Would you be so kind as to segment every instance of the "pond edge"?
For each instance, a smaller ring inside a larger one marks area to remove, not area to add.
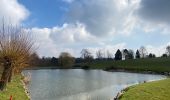
[[[31,100],[30,92],[29,92],[27,87],[24,81],[24,78],[20,80],[25,91],[24,91],[27,96],[29,100]],[[22,74],[21,75],[22,77],[26,77]]]
[[[142,84],[151,82],[163,80],[169,78],[167,77],[165,78],[164,78],[156,80],[145,81],[142,83],[138,83],[130,85],[126,87],[119,91],[115,97],[114,96],[113,100],[120,100],[121,98],[124,94],[124,93],[128,91],[131,86]]]

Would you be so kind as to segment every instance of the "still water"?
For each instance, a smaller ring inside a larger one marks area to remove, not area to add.
[[[22,73],[26,74],[29,72],[31,75],[31,81],[28,86],[29,91],[31,96],[31,100],[111,100],[117,93],[119,91],[125,87],[146,81],[157,80],[164,78],[166,77],[161,75],[141,74],[134,73],[120,72],[108,72],[100,70],[87,70],[77,69],[61,70],[57,69],[59,70],[26,70]]]

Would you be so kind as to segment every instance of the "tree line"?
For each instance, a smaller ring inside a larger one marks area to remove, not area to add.
[[[142,46],[134,52],[132,49],[124,49],[122,50],[118,49],[115,54],[110,53],[112,52],[102,50],[102,49],[97,50],[95,54],[95,57],[89,49],[82,49],[81,53],[80,51],[81,56],[78,58],[73,57],[70,53],[66,52],[62,52],[59,56],[58,58],[54,57],[43,57],[41,58],[35,53],[32,54],[32,60],[30,60],[30,62],[31,66],[48,67],[52,67],[57,66],[57,68],[72,68],[73,65],[81,63],[90,63],[94,61],[111,60],[115,60],[115,61],[119,60],[136,59],[152,58],[156,58],[156,55],[152,53],[148,53],[145,47],[143,46]],[[166,57],[170,56],[170,46],[167,46],[166,48],[166,52],[160,57]]]
[[[133,59],[148,58],[155,58],[156,56],[156,55],[152,53],[148,53],[145,47],[143,46],[140,47],[140,48],[135,51],[137,52],[135,52],[131,49],[124,49],[122,50],[118,49],[115,54],[113,54],[108,51],[105,53],[101,50],[96,51],[96,58],[94,58],[91,52],[89,52],[91,51],[87,49],[83,49],[81,52],[82,57],[87,63],[89,59],[90,60],[93,60],[91,59],[96,60],[122,60]],[[166,47],[166,51],[164,54],[163,53],[161,57],[166,57],[170,56],[170,46],[168,46]]]

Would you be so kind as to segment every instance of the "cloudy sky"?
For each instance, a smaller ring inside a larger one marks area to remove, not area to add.
[[[4,18],[11,23],[24,25],[25,27],[29,27],[32,32],[35,36],[36,42],[39,46],[37,53],[41,56],[58,56],[62,51],[69,52],[76,57],[80,57],[80,52],[83,48],[87,48],[94,52],[99,49],[107,51],[108,50],[113,53],[119,48],[120,49],[126,48],[136,50],[141,46],[145,46],[149,52],[154,53],[158,56],[165,52],[165,48],[170,42],[170,0],[0,0],[0,19]]]

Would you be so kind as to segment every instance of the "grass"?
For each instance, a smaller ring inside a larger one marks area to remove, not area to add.
[[[121,100],[170,100],[170,78],[166,79],[158,81],[150,82],[136,85],[129,87],[129,88],[123,95],[120,99]]]
[[[137,59],[128,60],[118,61],[96,61],[89,64],[87,65],[92,69],[108,69],[106,68],[113,69],[120,69],[140,71],[147,71],[162,72],[170,72],[170,57],[166,58],[153,58]]]
[[[25,92],[23,91],[25,91],[22,85],[21,80],[22,76],[20,75],[15,75],[13,78],[12,82],[10,83],[8,83],[6,91],[0,91],[0,100],[9,100],[10,96],[12,95],[13,96],[13,100],[29,100]]]

